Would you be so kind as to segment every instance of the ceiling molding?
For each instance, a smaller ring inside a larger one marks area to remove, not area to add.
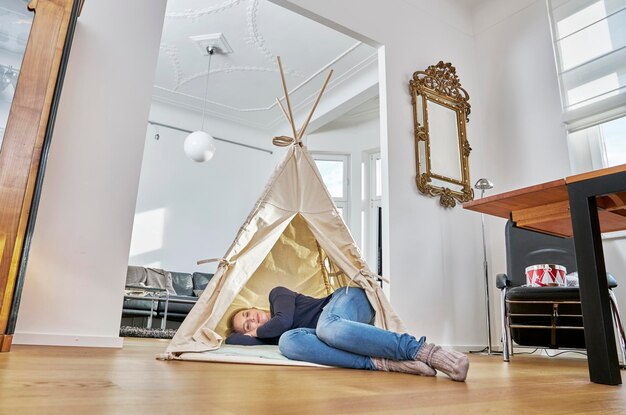
[[[307,79],[289,91],[290,94],[297,91],[305,85],[310,82],[316,77],[329,68],[334,64],[347,56],[351,52],[355,50],[356,48],[362,44],[362,42],[357,42],[349,48],[333,59],[325,65],[323,66],[315,72]],[[281,98],[285,99],[284,94]],[[277,105],[275,102],[273,105]]]
[[[361,72],[365,70],[373,64],[377,64],[377,51],[355,65],[349,70],[334,80],[334,82],[330,82],[326,89],[326,94],[337,88],[342,84],[355,77]],[[294,108],[294,112],[298,112],[305,107],[309,106],[317,97],[318,91],[317,91],[308,97],[299,102]],[[271,130],[276,127],[282,122],[283,118],[282,116],[277,116],[269,125]]]
[[[272,109],[274,105],[268,107],[250,108],[239,108],[230,106],[219,102],[213,101],[207,99],[206,103],[210,104],[224,108],[234,111],[245,113],[245,112],[266,111]],[[177,91],[173,91],[169,89],[155,85],[153,89],[162,90],[174,94],[188,98],[192,99],[199,102],[198,106],[195,107],[188,104],[181,104],[198,111],[202,110],[202,103],[203,99],[196,96]],[[157,98],[161,96],[159,96],[152,96]]]
[[[220,4],[213,6],[201,9],[194,10],[190,9],[179,12],[169,12],[165,14],[165,18],[184,18],[194,20],[202,16],[221,12],[237,5],[244,0],[227,0]]]
[[[285,9],[278,8],[269,0],[171,0],[168,5],[153,94],[154,101],[199,113],[205,101],[210,116],[266,130],[282,121],[280,110],[275,100],[276,96],[284,100],[283,91],[274,84],[278,79],[277,55],[284,55],[286,60],[284,68],[293,102],[293,110],[299,115],[310,107],[329,68],[336,70],[327,88],[332,92],[332,101],[337,103],[345,96],[349,96],[364,85],[375,83],[377,51],[366,44],[353,39]],[[189,40],[199,36],[206,36],[207,27],[216,32],[227,34],[238,53],[214,59],[207,73],[206,56],[199,56],[196,49],[190,47]],[[202,94],[207,77],[211,91],[206,102]]]
[[[341,54],[319,69],[304,81],[295,87],[289,90],[290,96],[312,81],[324,71],[343,58],[363,43],[357,42]],[[211,69],[210,74],[225,72],[251,71],[266,72],[279,72],[275,67],[229,66],[226,65],[219,68]],[[176,90],[180,87],[193,80],[207,76],[207,70],[187,77],[181,80],[176,89],[171,89],[159,86],[155,86],[155,88],[197,100],[202,102],[202,98]],[[363,66],[377,60],[377,51],[354,66],[337,78],[330,82],[328,88],[336,84],[342,79],[352,77],[351,72],[357,72],[361,70]],[[278,104],[274,101],[264,107],[242,108],[233,107],[214,101],[208,100],[205,102],[215,105],[230,109],[231,110],[242,112],[265,111],[274,109]],[[284,99],[284,95],[280,93],[280,97]],[[310,96],[316,96],[316,92]]]
[[[257,20],[258,5],[260,1],[256,0],[250,0],[248,4],[246,16],[247,27],[250,36],[247,40],[247,43],[254,45],[261,53],[269,61],[275,64],[276,60],[276,55],[273,53],[266,47],[264,38],[260,35]],[[293,69],[291,69],[289,65],[283,65],[284,72],[287,74],[303,78],[303,74]]]
[[[250,120],[214,111],[209,108],[205,109],[206,114],[215,118],[218,118],[237,123],[247,126],[264,130],[269,131],[270,129],[267,124],[255,122]],[[177,101],[161,96],[153,95],[152,97],[153,101],[169,105],[175,107],[200,113],[202,112],[202,107],[191,105]],[[153,88],[160,88],[156,86]]]
[[[182,66],[180,60],[178,56],[178,48],[173,45],[169,45],[165,43],[161,43],[160,50],[169,58],[170,62],[173,67],[174,71],[174,90],[178,89],[180,85],[182,78]]]
[[[238,72],[278,72],[278,69],[267,67],[245,66],[236,66],[224,65],[224,66],[211,70],[210,74],[225,72],[223,73]],[[189,76],[181,80],[177,87],[173,90],[170,91],[176,93],[185,94],[178,91],[178,88],[196,79],[208,76],[207,75],[207,71],[203,71]]]
[[[377,65],[377,51],[355,65],[343,74],[334,80],[330,82],[326,89],[326,93],[329,93],[370,67],[374,64]],[[259,123],[240,117],[219,112],[206,108],[206,112],[215,118],[219,118],[268,131],[275,129],[283,120],[282,114],[277,115],[270,123]],[[191,105],[187,103],[182,103],[166,97],[153,94],[153,100],[159,102],[185,109],[197,112],[202,111],[202,98],[154,85],[154,89],[186,97],[199,103],[196,105]],[[274,110],[277,104],[275,102],[267,107],[251,108],[238,108],[217,102],[206,100],[207,103],[240,113],[266,111]],[[292,107],[295,113],[309,106],[316,98],[319,91],[316,91]],[[305,84],[303,83],[292,89],[300,88]],[[309,82],[316,76],[314,76],[304,82]],[[277,72],[276,68],[271,71]]]

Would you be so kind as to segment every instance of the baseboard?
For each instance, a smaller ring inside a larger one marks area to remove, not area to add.
[[[123,348],[123,338],[117,336],[113,337],[101,336],[82,336],[64,335],[40,333],[15,333],[13,337],[13,345],[33,345],[56,346],[90,347],[113,348]]]
[[[485,345],[440,345],[445,348],[450,349],[464,353],[476,352],[481,351],[485,349]],[[497,351],[493,346],[492,347],[492,351]]]

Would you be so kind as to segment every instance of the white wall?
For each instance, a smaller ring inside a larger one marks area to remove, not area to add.
[[[30,255],[14,343],[92,346],[121,346],[122,342],[118,335],[127,262],[148,113],[165,7],[165,0],[98,0],[86,2],[77,26],[57,117]]]
[[[427,335],[432,342],[456,345],[484,345],[485,338],[480,231],[480,217],[472,212],[439,208],[436,200],[419,195],[414,183],[415,169],[411,106],[406,84],[413,72],[441,60],[452,62],[471,97],[472,111],[467,135],[473,150],[470,160],[471,181],[483,176],[494,180],[498,192],[567,175],[569,170],[545,6],[542,0],[518,2],[487,2],[472,15],[451,1],[435,3],[431,0],[409,0],[384,4],[374,0],[272,0],[380,45],[381,149],[384,162],[385,273],[392,279],[391,302],[413,332]],[[164,1],[144,0],[128,1],[88,1],[79,21],[54,134],[17,327],[15,343],[119,345],[118,330],[124,284],[153,77],[164,10]],[[492,274],[504,269],[503,220],[487,220]],[[607,268],[624,269],[623,241],[607,242]],[[122,61],[134,62],[118,70],[114,63]],[[470,30],[472,20],[476,33],[475,42]]]
[[[217,264],[195,265],[198,259],[220,257],[224,255],[264,188],[276,164],[275,156],[277,148],[271,144],[271,136],[267,133],[211,118],[205,121],[207,130],[216,137],[238,142],[250,143],[273,152],[273,154],[220,141],[216,142],[216,154],[209,162],[197,163],[184,156],[183,145],[186,133],[162,127],[149,126],[147,131],[129,261],[130,265],[152,266],[178,272],[214,272]],[[201,114],[153,102],[149,120],[190,130],[198,129],[201,124]],[[153,138],[156,131],[161,135],[158,141]]]
[[[194,163],[184,156],[182,145],[186,133],[167,128],[150,125],[147,130],[130,252],[129,264],[155,267],[184,272],[214,272],[216,264],[196,265],[197,259],[223,256],[263,189],[285,150],[271,144],[272,134],[213,118],[207,118],[206,127],[214,136],[255,145],[270,150],[273,154],[218,141],[216,155],[207,163]],[[305,137],[305,143],[310,151],[348,153],[351,159],[351,181],[350,186],[351,208],[349,225],[356,241],[361,241],[361,159],[364,151],[379,147],[379,122],[377,114],[356,117],[344,116]],[[191,130],[199,127],[201,120],[199,113],[152,101],[150,113],[151,121]],[[153,138],[156,132],[161,136],[158,141]]]
[[[504,2],[493,0],[481,3],[474,11],[477,64],[479,70],[481,117],[483,128],[486,162],[473,167],[474,177],[488,177],[494,184],[494,189],[487,192],[486,196],[567,176],[570,172],[566,133],[561,122],[561,107],[546,4],[543,0],[528,0],[517,2]],[[500,346],[500,295],[495,286],[495,274],[506,272],[506,263],[504,235],[505,220],[488,216],[486,220],[492,313],[492,335],[496,346]]]
[[[384,273],[391,278],[390,300],[411,331],[428,336],[431,341],[447,344],[472,346],[482,344],[486,334],[483,322],[484,311],[481,282],[480,217],[474,213],[464,211],[459,207],[450,210],[439,207],[437,200],[420,195],[416,189],[412,109],[407,86],[413,72],[443,60],[454,63],[463,85],[473,98],[479,94],[473,36],[466,29],[472,25],[470,13],[451,2],[444,2],[449,6],[444,13],[440,7],[429,7],[438,2],[424,1],[381,2],[373,0],[346,0],[339,2],[327,0],[272,0],[365,40],[383,45],[379,52],[381,123],[381,150],[383,159],[384,183],[383,209],[384,215]],[[484,163],[485,155],[478,119],[481,109],[472,98],[473,109],[468,126],[468,137],[474,151],[470,159],[470,171]]]
[[[516,2],[504,2],[492,0],[481,3],[474,11],[476,46],[480,79],[483,133],[488,161],[472,169],[478,177],[489,177],[495,184],[495,188],[490,191],[489,195],[565,177],[572,174],[565,128],[561,121],[561,106],[546,3],[542,0],[527,0]],[[486,220],[489,248],[491,287],[495,287],[495,274],[507,271],[504,241],[505,220],[487,216]],[[615,274],[620,282],[620,273],[626,263],[626,239],[611,239],[604,242],[607,270]],[[491,289],[493,337],[499,347],[500,332],[500,313],[499,292],[495,289]],[[618,287],[616,293],[621,310],[626,308],[626,287]]]

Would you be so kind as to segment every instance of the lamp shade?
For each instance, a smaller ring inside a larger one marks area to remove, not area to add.
[[[474,186],[474,188],[481,190],[488,190],[493,188],[494,187],[493,183],[489,180],[485,178],[482,178],[478,180]]]
[[[207,133],[203,131],[195,131],[187,136],[184,142],[184,151],[186,155],[194,161],[199,162],[204,162],[210,160],[213,156],[216,150],[215,139]]]

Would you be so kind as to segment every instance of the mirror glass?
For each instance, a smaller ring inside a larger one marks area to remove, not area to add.
[[[0,0],[0,147],[2,144],[5,130],[21,66],[33,20],[34,14],[27,9],[28,1],[22,0]]]
[[[457,123],[457,115],[455,111],[432,101],[428,101],[428,125],[430,142],[431,162],[431,173],[458,181],[461,181],[461,163]]]
[[[418,163],[422,166],[426,166],[426,142],[424,141],[420,141],[417,143],[418,149]]]

